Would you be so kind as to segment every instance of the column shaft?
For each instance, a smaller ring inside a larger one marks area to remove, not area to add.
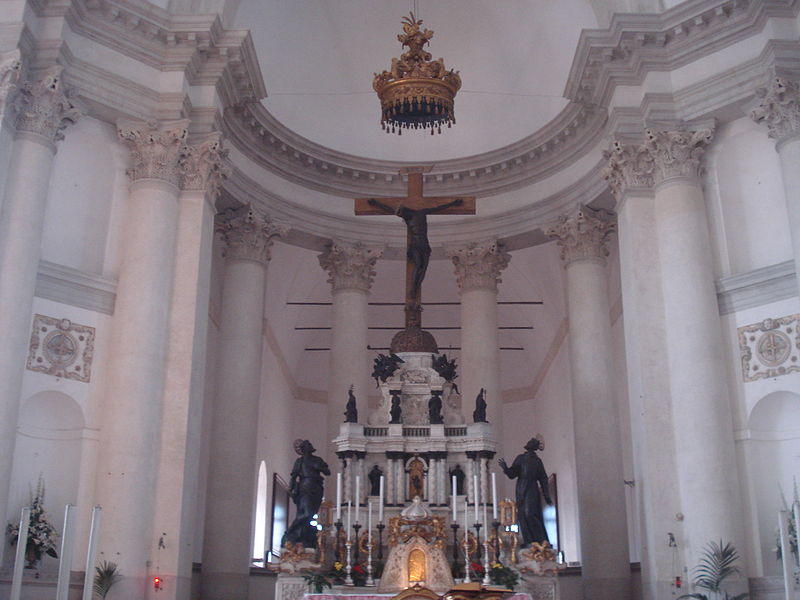
[[[217,390],[213,407],[203,553],[203,599],[247,598],[251,557],[257,471],[256,458],[262,358],[262,342],[266,272],[272,237],[286,231],[275,227],[269,220],[248,206],[226,212],[220,219],[219,229],[225,237],[227,245],[219,330],[219,357],[217,365]]]
[[[558,237],[566,267],[566,273],[573,412],[580,532],[583,591],[583,598],[630,598],[630,568],[618,409],[613,386],[614,370],[607,279],[605,268],[605,240],[614,227],[611,216],[583,207],[571,218],[563,218],[560,224],[548,231],[549,235]]]
[[[6,177],[4,195],[0,212],[0,327],[4,342],[0,350],[0,446],[0,515],[6,516],[22,383],[31,325],[31,310],[40,255],[44,219],[53,158],[56,150],[55,141],[62,138],[62,130],[80,116],[65,95],[60,83],[60,67],[56,67],[40,80],[23,84],[19,91],[20,109],[16,121],[16,131]]]
[[[618,219],[621,287],[622,291],[628,385],[629,410],[634,449],[634,491],[638,505],[641,537],[640,559],[642,568],[642,588],[644,600],[657,600],[673,594],[674,577],[680,575],[683,562],[674,565],[673,550],[665,542],[669,533],[682,540],[682,523],[675,518],[680,511],[680,502],[675,455],[674,428],[670,402],[670,387],[665,344],[666,328],[653,194],[654,159],[645,145],[615,143],[605,156],[610,161],[604,175],[619,200]]]

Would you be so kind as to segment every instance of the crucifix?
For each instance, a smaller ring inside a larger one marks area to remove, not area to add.
[[[432,167],[408,167],[399,172],[408,175],[408,183],[407,196],[386,198],[355,198],[355,215],[378,215],[393,214],[402,218],[407,225],[407,252],[405,302],[405,328],[421,328],[421,289],[431,252],[427,234],[427,214],[475,214],[475,197],[423,197],[423,173],[430,171]]]

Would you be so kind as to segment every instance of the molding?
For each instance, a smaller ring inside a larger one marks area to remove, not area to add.
[[[649,72],[673,70],[733,44],[762,30],[768,20],[775,17],[794,18],[800,10],[799,0],[688,0],[660,14],[615,14],[607,30],[584,30],[581,35],[564,94],[568,99],[608,106],[617,85],[640,85]]]
[[[756,269],[743,274],[722,278],[716,282],[717,295],[720,315],[726,315],[750,308],[761,306],[798,296],[798,289],[793,259],[784,262]]]
[[[116,292],[116,282],[69,267],[53,263],[45,260],[40,260],[35,289],[36,297],[109,315],[113,315]]]
[[[397,171],[417,163],[375,160],[343,153],[324,147],[298,135],[282,125],[259,102],[227,108],[224,115],[223,132],[239,150],[255,163],[276,173],[285,179],[312,189],[346,197],[365,196],[396,196],[405,191],[405,183]],[[535,133],[516,143],[484,154],[438,162],[430,173],[422,176],[428,195],[467,195],[490,196],[522,188],[573,164],[603,135],[606,113],[593,106],[572,102],[549,123]]]

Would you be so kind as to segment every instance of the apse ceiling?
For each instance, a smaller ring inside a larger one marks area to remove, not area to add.
[[[446,66],[460,72],[463,84],[455,100],[456,125],[439,136],[417,131],[399,136],[381,131],[379,102],[372,88],[372,74],[389,68],[391,60],[403,52],[396,35],[401,32],[401,18],[414,9],[414,2],[393,0],[300,0],[284,1],[242,0],[232,25],[251,30],[267,91],[263,106],[280,124],[316,145],[353,156],[379,160],[431,163],[482,154],[517,143],[552,121],[568,105],[563,92],[581,29],[598,27],[594,12],[587,0],[434,0],[417,0],[419,16],[435,34],[428,48],[434,58],[443,58]]]

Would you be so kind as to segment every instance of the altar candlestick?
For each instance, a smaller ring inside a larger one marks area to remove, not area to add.
[[[469,530],[468,523],[468,503],[466,499],[465,500],[464,520],[464,524],[465,536],[467,535]]]
[[[456,523],[457,517],[457,507],[456,503],[457,491],[457,480],[455,474],[452,478],[452,491],[451,495],[452,499],[452,519],[453,523]]]
[[[351,512],[352,502],[348,502],[347,509],[347,534],[346,541],[350,542],[351,538]]]
[[[479,494],[478,479],[478,475],[473,475],[474,507],[474,516],[476,524],[479,520],[479,500],[480,496]]]
[[[338,471],[337,476],[336,501],[336,519],[337,521],[341,520],[341,503],[342,481],[342,473]]]
[[[372,502],[368,500],[367,503],[368,509],[367,540],[368,545],[371,545],[372,537],[371,539],[372,519]]]
[[[485,538],[488,539],[489,529],[488,530],[487,513],[487,504],[485,500],[484,499],[483,506],[483,525],[485,533]]]
[[[27,543],[17,543],[12,579],[12,582],[9,599],[13,600],[19,600],[21,593],[23,570],[25,563],[25,555]],[[30,507],[22,507],[18,531],[18,540],[27,540],[31,511]]]
[[[492,514],[493,520],[497,520],[498,518],[497,488],[496,472],[492,472],[491,476],[492,488],[492,497],[493,505]]]
[[[383,523],[384,499],[384,476],[382,475],[380,476],[379,485],[379,523]]]
[[[359,523],[360,494],[360,476],[356,474],[355,493],[355,515],[354,522]]]

